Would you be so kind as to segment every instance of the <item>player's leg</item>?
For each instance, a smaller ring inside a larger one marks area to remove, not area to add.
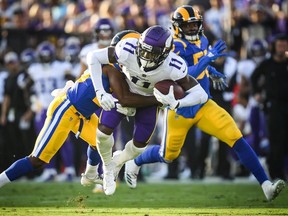
[[[35,181],[40,182],[46,182],[54,180],[57,174],[56,165],[56,159],[55,157],[50,160],[49,164],[45,164],[43,167],[43,171],[42,171],[41,175],[36,178]],[[36,134],[38,135],[41,131],[45,123],[46,119],[47,109],[42,109],[42,110],[36,113],[34,120],[34,126]]]
[[[243,137],[241,133],[233,119],[224,109],[219,106],[213,101],[209,100],[202,108],[197,115],[201,115],[201,120],[197,123],[197,127],[198,127],[205,132],[214,136],[229,145],[232,149],[237,155],[241,163],[255,176],[259,183],[261,185],[265,195],[268,200],[274,199],[283,188],[284,188],[285,184],[282,180],[280,182],[276,182],[276,187],[273,183],[269,181],[268,177],[259,161],[257,156],[254,151]]]
[[[125,116],[122,114],[117,112],[116,108],[114,108],[110,111],[105,111],[103,110],[100,117],[99,124],[98,128],[96,132],[96,143],[98,151],[101,157],[101,159],[103,163],[103,183],[104,191],[106,195],[110,195],[113,194],[116,188],[116,180],[114,177],[114,173],[115,163],[112,163],[112,148],[114,144],[113,132],[114,130]]]
[[[137,108],[137,112],[135,116],[135,124],[134,129],[133,140],[128,141],[123,150],[117,157],[117,160],[115,159],[118,167],[122,167],[126,161],[133,159],[142,153],[146,148],[146,147],[154,133],[155,130],[158,117],[158,108],[155,106],[151,107],[139,108]]]
[[[110,111],[105,111],[103,110],[100,116],[99,124],[96,133],[96,142],[97,148],[100,154],[104,166],[105,166],[111,162],[112,158],[112,148],[114,144],[113,132],[114,130],[125,116],[122,114],[117,112],[115,107]]]
[[[150,146],[141,154],[133,160],[126,162],[125,167],[125,178],[126,182],[129,187],[134,188],[137,186],[137,176],[140,169],[141,165],[151,163],[159,162],[163,162],[167,163],[171,162],[178,157],[180,153],[183,146],[186,135],[188,131],[193,124],[193,119],[186,119],[183,117],[178,115],[173,111],[169,110],[165,110],[164,119],[164,127],[163,136],[162,140],[161,145],[156,145]]]
[[[84,186],[89,186],[93,184],[101,184],[103,183],[102,176],[102,167],[98,167],[103,165],[101,163],[101,158],[96,147],[96,130],[98,127],[98,120],[99,122],[98,116],[95,115],[97,114],[93,114],[90,118],[89,120],[84,119],[84,116],[82,119],[83,123],[83,127],[80,133],[80,138],[88,144],[87,153],[87,160],[86,165],[85,172],[81,174],[81,184]],[[78,127],[73,132],[77,132],[79,128],[79,125]]]
[[[59,181],[71,181],[75,178],[76,174],[74,163],[74,146],[72,142],[70,136],[73,134],[69,134],[68,138],[66,140],[63,145],[60,149],[61,159],[62,164],[64,167],[63,173],[62,173],[56,177],[56,180]]]
[[[146,148],[146,146],[149,142],[155,130],[159,111],[157,106],[152,106],[154,107],[150,106],[152,107],[138,108],[135,117],[135,124],[134,128],[133,140],[128,141],[123,150],[118,154],[114,156],[113,155],[113,160],[116,164],[114,175],[117,176],[124,163],[132,159],[133,159],[142,153]]]
[[[56,153],[62,145],[71,130],[71,127],[76,124],[75,120],[70,120],[70,117],[75,114],[70,111],[71,104],[66,100],[54,100],[50,106],[47,113],[47,117],[44,126],[41,131],[36,141],[33,151],[30,156],[20,159],[15,162],[8,168],[0,174],[0,187],[23,176],[24,175],[37,169],[48,163],[51,159]]]

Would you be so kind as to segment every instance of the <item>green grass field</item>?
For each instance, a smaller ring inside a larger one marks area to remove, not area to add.
[[[84,216],[88,215],[111,216],[123,215],[132,216],[162,216],[211,215],[288,215],[288,191],[286,187],[277,199],[271,202],[266,201],[259,185],[255,184],[245,184],[227,183],[215,184],[170,182],[161,184],[157,183],[140,183],[137,189],[130,189],[122,182],[118,187],[116,193],[112,196],[92,193],[92,187],[82,187],[79,182],[71,183],[37,183],[31,182],[27,183],[15,182],[0,189],[0,216],[7,216],[14,215],[20,216],[25,215],[32,216],[36,215],[51,216],[73,216],[71,215]]]

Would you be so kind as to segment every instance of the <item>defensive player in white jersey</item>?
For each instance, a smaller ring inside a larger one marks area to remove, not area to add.
[[[71,73],[72,69],[72,65],[68,62],[62,62],[55,59],[55,46],[46,40],[38,45],[37,50],[39,61],[30,65],[28,69],[28,73],[33,83],[33,88],[35,99],[33,108],[36,114],[35,119],[35,129],[37,134],[39,134],[44,124],[46,117],[47,110],[49,105],[53,99],[53,96],[51,96],[51,92],[55,89],[63,87],[65,85],[66,81],[72,79]],[[72,143],[68,139],[60,150],[61,156],[62,161],[65,168],[63,173],[66,175],[61,175],[62,180],[72,180],[73,176],[75,176],[74,164],[73,155],[73,147]],[[53,159],[45,168],[41,176],[37,180],[42,182],[47,181],[54,180],[57,174],[55,159]]]
[[[114,33],[114,29],[115,29],[111,20],[107,18],[100,18],[96,23],[93,29],[93,42],[86,45],[82,48],[79,54],[80,64],[81,64],[80,77],[87,68],[86,55],[87,57],[88,52],[99,49],[109,46],[112,39]]]
[[[143,152],[150,139],[154,132],[159,108],[155,106],[136,109],[133,139],[126,144],[124,149],[121,153],[114,156],[112,161],[112,147],[114,143],[112,134],[114,129],[125,116],[117,112],[115,106],[115,98],[110,94],[105,92],[102,85],[101,76],[101,64],[119,63],[125,76],[131,92],[146,96],[150,96],[154,95],[159,102],[173,110],[182,107],[203,103],[207,101],[207,94],[193,77],[187,75],[187,66],[185,61],[180,57],[170,51],[173,44],[173,39],[169,30],[160,26],[152,26],[144,31],[139,39],[132,38],[128,38],[119,42],[116,46],[98,50],[88,53],[87,58],[88,66],[96,93],[97,98],[103,109],[97,131],[97,147],[103,162],[104,177],[103,181],[104,191],[106,195],[110,195],[114,193],[116,188],[116,180],[118,173],[125,162],[136,157]],[[164,95],[154,88],[155,83],[167,79],[176,81],[187,92],[184,98],[176,100],[173,93],[172,85],[168,94]]]

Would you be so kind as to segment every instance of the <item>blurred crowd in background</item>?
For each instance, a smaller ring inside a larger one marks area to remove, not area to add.
[[[108,18],[112,24],[110,39],[117,32],[126,29],[132,29],[142,32],[150,26],[158,24],[171,29],[170,15],[179,5],[188,4],[198,9],[204,17],[204,33],[212,44],[217,39],[225,40],[229,48],[227,58],[220,58],[213,63],[214,68],[226,75],[229,86],[224,92],[212,90],[212,95],[217,103],[231,113],[242,132],[256,152],[270,175],[288,179],[288,141],[281,138],[288,132],[288,89],[287,85],[288,71],[287,57],[281,58],[281,53],[287,51],[288,13],[288,0],[77,0],[21,0],[0,0],[0,117],[0,173],[18,159],[32,152],[37,133],[43,124],[40,120],[45,114],[48,106],[53,98],[50,94],[53,89],[63,87],[68,79],[77,79],[85,69],[83,50],[87,44],[99,43],[103,47],[110,45],[99,37],[99,19]],[[151,175],[169,179],[189,178],[194,179],[202,179],[208,176],[217,176],[231,181],[237,176],[249,177],[249,173],[237,163],[237,159],[224,144],[193,127],[186,138],[184,150],[180,158],[168,166],[144,166],[141,173],[144,177]],[[55,159],[45,169],[27,178],[34,178],[38,181],[47,181],[51,180],[70,181],[81,174],[86,164],[86,144],[71,135]],[[123,144],[131,138],[133,130],[133,119],[122,123],[115,134],[116,142],[115,149],[123,149]],[[278,73],[270,76],[260,73],[272,65],[268,60],[274,57],[279,60]],[[150,144],[161,144],[161,117],[157,129]],[[26,83],[28,74],[33,79],[31,83]],[[286,43],[280,45],[276,42],[279,38]],[[281,130],[283,136],[273,135]],[[276,114],[281,115],[280,119],[272,116]],[[278,145],[275,151],[271,145]],[[271,81],[274,86],[266,85]],[[7,95],[10,100],[7,107]],[[48,75],[52,70],[55,75]],[[261,62],[268,61],[264,66]]]

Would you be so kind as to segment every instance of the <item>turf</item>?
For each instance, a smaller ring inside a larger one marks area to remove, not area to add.
[[[106,196],[102,194],[91,193],[92,187],[82,187],[78,182],[72,183],[36,183],[32,182],[26,183],[15,182],[0,189],[0,216],[7,216],[14,215],[21,216],[27,215],[31,216],[43,214],[43,216],[85,215],[115,216],[119,215],[136,216],[154,216],[165,215],[169,216],[204,215],[288,215],[288,191],[286,187],[277,199],[271,202],[266,201],[259,185],[255,184],[237,184],[233,183],[217,184],[189,183],[182,184],[175,182],[162,184],[156,183],[140,183],[137,189],[130,189],[122,183],[118,187],[116,193],[112,196]]]

